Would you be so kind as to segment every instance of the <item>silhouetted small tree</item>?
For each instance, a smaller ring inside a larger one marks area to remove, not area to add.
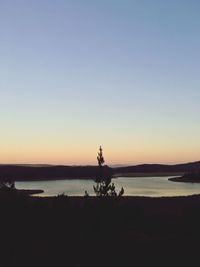
[[[97,175],[95,178],[96,186],[94,185],[93,187],[96,194],[96,196],[101,196],[99,197],[107,196],[111,196],[115,197],[117,196],[121,196],[125,193],[124,192],[123,186],[121,189],[118,195],[117,194],[115,190],[115,186],[113,182],[111,185],[112,177],[112,175],[108,167],[104,165],[105,161],[104,160],[102,147],[100,146],[97,158],[98,164],[98,168]]]
[[[4,180],[0,181],[0,190],[15,190],[15,182],[10,180]]]

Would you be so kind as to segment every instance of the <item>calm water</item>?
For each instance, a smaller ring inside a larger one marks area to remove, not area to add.
[[[185,183],[181,183],[168,181],[168,177],[144,177],[134,178],[120,177],[112,180],[115,184],[117,192],[123,187],[125,191],[125,195],[130,196],[149,196],[153,197],[168,196],[180,196],[196,194],[200,194],[200,184]],[[94,195],[93,188],[94,181],[90,180],[58,180],[56,181],[48,181],[26,182],[16,182],[16,187],[19,189],[40,189],[44,190],[44,194],[40,194],[40,196],[52,196],[64,193],[64,194],[69,195],[77,196],[84,195],[85,189],[90,195]]]

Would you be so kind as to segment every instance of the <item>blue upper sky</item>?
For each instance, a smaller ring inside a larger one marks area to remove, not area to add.
[[[108,163],[179,162],[200,159],[200,131],[199,118],[200,78],[199,74],[200,66],[200,2],[196,0],[150,0],[105,0],[68,0],[0,0],[0,121],[1,125],[0,138],[0,162],[42,162],[72,164],[94,164],[96,152],[100,144],[104,147]]]

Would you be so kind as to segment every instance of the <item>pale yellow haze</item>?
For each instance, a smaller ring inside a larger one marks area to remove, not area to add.
[[[133,142],[127,145],[127,142],[117,143],[113,143],[107,140],[103,143],[99,144],[92,142],[88,142],[84,144],[84,142],[50,142],[46,141],[38,142],[19,142],[9,140],[9,142],[3,142],[0,152],[0,163],[4,164],[6,163],[10,164],[12,163],[21,164],[25,163],[42,164],[51,164],[74,165],[97,165],[96,157],[100,145],[103,147],[103,154],[107,165],[118,164],[128,164],[157,163],[168,163],[170,164],[186,162],[195,161],[199,160],[198,150],[195,150],[193,146],[189,147],[174,144],[170,146],[168,143],[162,143],[162,146],[158,141],[158,145],[141,142]]]

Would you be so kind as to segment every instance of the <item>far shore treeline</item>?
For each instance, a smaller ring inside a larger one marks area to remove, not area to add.
[[[25,181],[47,180],[64,179],[94,179],[97,173],[97,166],[65,166],[43,165],[5,165],[1,164],[0,167],[0,180]],[[182,164],[171,165],[157,164],[145,164],[125,167],[113,168],[108,166],[104,166],[107,175],[112,175],[112,177],[127,176],[145,176],[178,175],[190,172],[200,172],[200,161],[195,162]]]
[[[98,167],[96,166],[35,166],[5,165],[1,165],[0,168],[0,180],[24,181],[50,180],[63,179],[92,179],[96,176]],[[107,166],[104,166],[105,171],[108,175],[112,175],[113,174],[112,169]]]

